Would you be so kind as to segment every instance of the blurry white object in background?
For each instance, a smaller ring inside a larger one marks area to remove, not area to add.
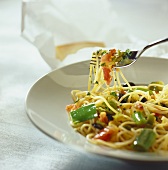
[[[120,0],[117,1],[113,0],[109,0],[109,3],[110,1],[112,7],[117,11],[118,18],[122,24],[122,26],[128,34],[134,38],[137,38],[148,41],[148,42],[156,40],[168,36],[168,1],[166,0],[124,0],[126,1]]]
[[[55,47],[63,44],[84,41],[100,41],[105,43],[109,47],[115,46],[119,48],[140,48],[150,42],[162,38],[167,37],[168,33],[168,0],[148,0],[150,1],[142,0],[128,0],[124,1],[120,0],[117,1],[113,0],[93,0],[91,1],[87,0],[83,1],[73,0],[72,1],[64,0],[59,1],[57,0],[23,0],[22,23],[22,36],[36,46],[43,58],[51,68],[56,68],[62,62],[56,56],[56,52]]]

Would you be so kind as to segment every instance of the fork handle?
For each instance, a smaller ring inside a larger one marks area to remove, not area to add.
[[[158,40],[152,43],[151,43],[145,47],[147,49],[153,46],[157,45],[161,43],[167,42],[168,40],[168,38],[163,39],[159,40]]]
[[[168,38],[164,38],[166,39],[161,39],[151,43],[144,47],[137,56],[137,58],[139,58],[143,52],[147,50],[149,48],[156,45],[163,43],[168,41]]]

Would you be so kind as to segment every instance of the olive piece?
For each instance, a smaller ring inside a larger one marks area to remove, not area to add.
[[[122,103],[126,103],[129,96],[128,96],[124,98],[121,102]],[[121,100],[120,99],[124,94],[123,93],[119,93],[119,97],[118,95],[119,99],[117,100]]]
[[[168,108],[168,104],[164,103],[161,103],[161,106],[166,107]]]
[[[130,86],[136,86],[133,82],[129,82]],[[126,87],[127,87],[129,86],[125,83],[121,86]]]
[[[92,126],[95,128],[100,129],[100,130],[104,128],[101,124],[97,123],[93,123]]]
[[[118,101],[123,95],[125,94],[120,92],[118,95],[118,99],[119,97]]]
[[[113,120],[114,119],[112,114],[108,113],[106,113],[106,115],[109,121]]]
[[[143,103],[147,101],[148,100],[144,97],[145,98],[142,98],[141,102],[143,102]]]

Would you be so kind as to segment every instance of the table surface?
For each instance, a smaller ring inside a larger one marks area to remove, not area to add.
[[[28,91],[35,81],[45,74],[51,71],[50,70],[49,66],[44,62],[36,48],[23,39],[20,35],[21,9],[21,0],[1,0],[0,3],[0,170],[36,170],[40,169],[51,170],[72,170],[77,169],[84,170],[88,169],[95,170],[116,169],[134,170],[132,169],[141,170],[150,169],[154,170],[159,169],[168,169],[168,163],[156,163],[136,162],[132,162],[121,160],[83,153],[82,153],[52,139],[43,133],[34,126],[29,119],[25,111],[25,98]]]

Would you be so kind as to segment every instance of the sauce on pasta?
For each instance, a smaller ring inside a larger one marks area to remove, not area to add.
[[[120,62],[130,62],[129,57],[130,53],[129,49],[122,53],[120,50],[113,49],[109,50],[104,50],[100,49],[92,54],[92,58],[90,64],[90,70],[88,82],[88,87],[87,91],[75,90],[71,92],[73,103],[66,106],[71,126],[82,135],[86,137],[89,142],[98,145],[102,145],[116,149],[121,149],[145,152],[149,152],[168,151],[168,86],[161,81],[152,82],[147,85],[135,85],[134,83],[128,82],[121,70],[114,67]],[[124,85],[121,81],[126,83]]]

